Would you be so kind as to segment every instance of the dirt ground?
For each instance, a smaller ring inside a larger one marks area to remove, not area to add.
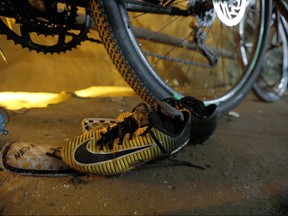
[[[164,166],[170,163],[162,160],[154,163],[152,167],[135,170],[116,177],[91,176],[47,177],[22,176],[0,171],[0,215],[7,215],[194,215],[288,215],[288,143],[287,102],[281,100],[272,104],[261,102],[251,93],[236,110],[241,117],[224,116],[220,119],[217,129],[212,137],[203,145],[187,146],[176,158],[199,164],[206,164],[207,170],[201,170],[179,166]],[[7,41],[1,40],[1,47],[7,54],[10,62],[7,66],[1,62],[0,69],[1,91],[33,91],[58,92],[86,88],[92,85],[126,85],[117,73],[101,47],[89,44],[82,47],[78,51],[59,56],[47,56],[32,54],[12,46]],[[75,97],[47,108],[37,108],[18,111],[9,111],[10,121],[7,126],[8,136],[0,136],[0,146],[11,140],[43,144],[61,145],[65,139],[81,134],[80,123],[83,118],[94,117],[113,118],[123,111],[129,111],[142,100],[136,96],[118,96],[86,99]]]

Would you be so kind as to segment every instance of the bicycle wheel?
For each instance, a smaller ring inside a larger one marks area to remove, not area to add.
[[[165,9],[154,0],[145,1],[125,0],[108,1],[104,0],[91,0],[91,9],[99,35],[113,62],[126,81],[142,99],[149,103],[156,99],[164,99],[170,97],[178,99],[186,95],[192,96],[205,101],[206,104],[217,103],[219,108],[219,115],[226,113],[235,107],[247,94],[256,78],[265,51],[269,27],[269,20],[271,12],[271,5],[270,1],[261,0],[249,1],[246,8],[246,21],[252,21],[256,24],[251,25],[250,33],[255,34],[253,43],[246,43],[246,36],[242,34],[238,25],[232,27],[223,25],[218,19],[213,8],[209,3],[201,13],[191,12],[192,7],[195,11],[195,6],[182,5],[184,1],[176,1]],[[249,48],[249,57],[244,50]],[[243,63],[242,59],[247,59],[247,63]]]
[[[273,102],[279,99],[283,96],[285,92],[287,87],[288,77],[288,61],[287,63],[288,55],[288,44],[287,40],[288,28],[287,23],[283,19],[285,18],[276,16],[274,13],[274,24],[272,25],[268,49],[264,59],[260,74],[253,86],[255,93],[263,100],[267,102]]]

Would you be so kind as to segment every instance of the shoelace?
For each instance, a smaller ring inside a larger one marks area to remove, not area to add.
[[[119,138],[118,142],[118,146],[122,144],[125,136],[129,133],[129,137],[130,141],[132,139],[135,132],[140,128],[149,127],[141,134],[143,135],[147,133],[152,127],[150,124],[148,116],[150,111],[147,105],[143,103],[141,103],[133,110],[133,114],[131,116],[124,118],[124,120],[120,122],[117,122],[115,126],[107,128],[107,132],[103,133],[100,133],[101,137],[97,142],[100,146],[100,150],[103,150],[104,145],[108,145],[110,150],[112,150],[116,139]]]
[[[133,109],[132,114],[128,117],[124,118],[124,121],[118,122],[115,126],[107,128],[107,132],[103,133],[104,132],[100,133],[101,137],[97,142],[100,146],[100,150],[103,150],[104,145],[108,145],[110,150],[114,149],[113,148],[114,142],[119,137],[118,145],[121,145],[126,134],[129,134],[129,139],[131,140],[135,132],[140,128],[148,127],[145,131],[140,134],[143,135],[147,134],[156,123],[160,127],[164,128],[169,131],[174,132],[179,128],[175,128],[175,122],[177,121],[181,122],[184,121],[184,116],[182,112],[166,103],[165,102],[157,101],[149,108],[146,103],[140,103]]]
[[[172,164],[174,165],[178,165],[191,167],[201,169],[205,169],[205,167],[199,165],[186,161],[182,160],[178,160],[174,158],[172,158],[170,154],[168,154],[164,147],[162,145],[159,141],[155,135],[151,130],[150,132],[149,132],[152,138],[160,149],[163,154],[165,158],[174,163]]]

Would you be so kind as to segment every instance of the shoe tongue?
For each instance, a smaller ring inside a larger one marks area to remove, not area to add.
[[[140,103],[132,110],[132,114],[134,112],[140,112],[144,114],[148,114],[149,112],[149,108],[147,104],[145,103]]]
[[[149,121],[148,114],[140,112],[134,112],[131,116],[133,123],[134,123],[139,127],[137,128],[141,128],[144,127],[149,126]]]
[[[132,112],[133,112],[131,116],[129,117],[131,118],[133,123],[137,125],[138,128],[140,128],[144,127],[149,126],[149,118],[148,118],[150,111],[148,105],[144,103],[140,103],[134,108]]]
[[[140,128],[149,127],[154,127],[163,130],[163,129],[172,133],[176,131],[178,123],[180,123],[184,121],[184,117],[183,113],[179,110],[173,107],[167,103],[161,101],[157,101],[149,108],[147,104],[145,103],[141,103],[139,104],[133,109],[132,114],[130,117],[132,121],[130,125],[134,128],[136,127]]]

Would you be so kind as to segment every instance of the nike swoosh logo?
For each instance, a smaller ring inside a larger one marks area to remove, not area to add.
[[[107,153],[98,153],[92,152],[87,149],[87,146],[91,139],[88,139],[77,147],[74,153],[74,157],[75,161],[81,164],[89,165],[98,163],[102,163],[107,162],[114,159],[126,156],[130,154],[139,152],[156,145],[157,144],[151,144],[143,146],[121,150],[115,152]]]

